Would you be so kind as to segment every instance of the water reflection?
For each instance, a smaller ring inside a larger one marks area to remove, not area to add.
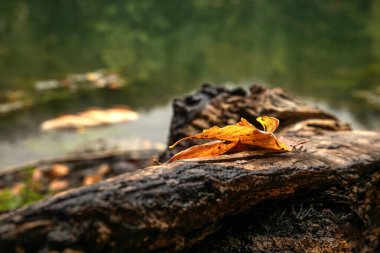
[[[357,90],[373,91],[380,83],[380,1],[360,0],[351,1],[269,0],[212,0],[166,1],[142,0],[85,2],[77,0],[43,1],[12,0],[0,2],[0,93],[8,90],[21,89],[34,97],[33,85],[37,80],[62,79],[69,73],[79,73],[102,68],[120,73],[126,81],[126,86],[121,91],[99,90],[87,92],[62,92],[55,96],[39,97],[31,108],[0,119],[0,162],[10,158],[12,150],[21,150],[43,145],[35,140],[46,138],[56,143],[63,143],[67,138],[76,143],[81,137],[47,137],[39,133],[38,126],[44,120],[66,113],[74,113],[85,110],[90,106],[107,107],[121,104],[131,106],[148,117],[160,110],[166,111],[171,98],[193,91],[201,82],[224,83],[251,83],[255,82],[284,87],[296,94],[341,114],[358,128],[380,129],[380,109],[378,104],[367,103],[365,99],[351,95]],[[170,115],[168,111],[158,116],[157,121],[142,124],[119,135],[113,127],[103,133],[107,138],[150,135],[164,142]],[[29,158],[33,155],[19,157]]]

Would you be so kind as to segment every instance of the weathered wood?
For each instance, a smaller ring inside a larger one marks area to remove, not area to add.
[[[91,252],[103,252],[110,249],[119,252],[123,250],[146,251],[161,249],[178,249],[192,245],[218,229],[223,218],[243,212],[263,201],[282,197],[301,195],[310,190],[319,191],[333,187],[344,187],[344,184],[357,185],[362,182],[361,178],[377,180],[375,183],[379,184],[379,176],[372,176],[380,171],[380,135],[364,132],[340,132],[313,137],[305,146],[306,151],[295,151],[290,153],[252,157],[242,157],[224,156],[222,162],[218,160],[204,160],[186,161],[152,167],[134,173],[126,174],[98,184],[64,193],[26,208],[4,215],[0,219],[0,247],[11,253],[16,245],[25,249],[37,250],[46,247],[50,249],[77,248]]]
[[[322,131],[326,122],[322,117],[316,117],[321,123],[293,120],[282,133],[295,140],[310,139],[301,149],[281,154],[255,155],[247,152],[213,158],[195,159],[150,167],[126,174],[89,186],[65,192],[22,209],[0,216],[0,248],[5,252],[33,252],[53,250],[62,251],[67,248],[91,252],[141,252],[164,251],[215,252],[338,252],[351,251],[375,252],[379,249],[380,221],[380,134],[371,132],[349,131]],[[333,117],[326,119],[338,122]]]
[[[256,122],[256,118],[263,115],[273,116],[279,119],[281,123],[277,132],[287,131],[291,126],[293,131],[300,131],[305,129],[313,131],[328,130],[333,131],[350,130],[349,125],[341,121],[331,114],[309,105],[293,97],[279,88],[271,89],[257,85],[253,85],[248,92],[241,88],[237,88],[230,90],[222,87],[205,84],[196,94],[173,100],[173,116],[170,127],[170,134],[168,140],[168,147],[180,139],[200,132],[205,129],[215,126],[221,127],[239,122],[241,117],[243,117],[260,128],[260,124]],[[190,140],[179,143],[173,150],[167,149],[161,156],[160,161],[166,161],[174,154],[184,149],[197,143],[197,140]],[[295,128],[295,124],[304,121]]]

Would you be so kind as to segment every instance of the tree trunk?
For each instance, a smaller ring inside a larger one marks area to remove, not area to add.
[[[193,159],[149,167],[129,173],[89,186],[62,193],[27,207],[0,216],[0,248],[5,252],[34,252],[80,250],[84,252],[157,252],[176,251],[201,252],[379,252],[380,244],[380,134],[360,131],[334,131],[348,128],[331,115],[302,104],[291,113],[284,103],[276,110],[278,104],[272,104],[267,101],[263,105],[285,123],[280,133],[295,141],[310,139],[301,148],[288,153],[260,155],[248,152],[201,159]],[[199,112],[210,109],[209,102],[216,101],[208,98],[207,102],[191,117],[191,123],[199,117]],[[281,102],[280,90],[261,89],[268,95],[275,94]],[[220,100],[220,104],[213,104],[214,108],[227,108],[222,106],[226,100]],[[214,98],[226,90],[219,87]],[[262,113],[258,105],[249,109]],[[246,101],[246,95],[241,92],[237,96]],[[238,113],[231,113],[231,119],[236,120]],[[190,121],[188,113],[182,124]],[[286,96],[289,106],[293,100]],[[206,85],[206,89],[216,90]],[[172,128],[172,137],[176,133]]]

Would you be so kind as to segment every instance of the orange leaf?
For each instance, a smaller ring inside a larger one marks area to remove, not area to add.
[[[113,124],[117,123],[126,122],[138,119],[138,113],[126,107],[114,107],[109,109],[90,109],[81,113],[77,114],[71,114],[65,115],[52,119],[46,121],[42,123],[40,127],[44,131],[52,130],[57,129],[84,129],[88,127],[96,127],[94,126]]]
[[[215,126],[209,129],[203,130],[204,132],[183,138],[178,141],[168,148],[174,148],[179,143],[185,140],[192,139],[208,139],[219,140],[219,141],[191,147],[178,153],[168,161],[171,162],[182,159],[210,156],[215,156],[229,152],[237,152],[251,150],[268,150],[278,152],[286,152],[292,150],[292,145],[289,145],[281,140],[277,139],[273,133],[277,128],[279,124],[279,120],[273,117],[265,116],[257,117],[257,121],[262,124],[264,131],[258,129],[242,117],[241,121],[234,125],[229,125],[222,128]]]
[[[258,117],[256,120],[261,123],[264,129],[264,131],[271,133],[272,133],[276,130],[279,125],[279,120],[277,118],[266,116],[261,116],[263,117]]]
[[[254,146],[265,149],[279,150],[286,151],[290,151],[292,147],[289,147],[284,143],[280,141],[276,138],[272,132],[277,128],[278,124],[278,120],[272,117],[263,116],[257,119],[264,127],[268,132],[259,130],[247,121],[242,118],[240,122],[234,125],[229,125],[222,128],[217,127],[213,127],[209,129],[205,130],[201,133],[187,137],[181,139],[168,148],[173,148],[179,143],[185,140],[194,138],[195,139],[212,139],[228,141],[233,142],[238,142],[249,145]]]
[[[200,157],[215,156],[223,154],[227,152],[232,149],[238,145],[238,142],[233,142],[218,141],[211,143],[207,143],[200,145],[196,145],[189,148],[178,153],[171,158],[168,162],[172,162],[178,160],[193,158]]]

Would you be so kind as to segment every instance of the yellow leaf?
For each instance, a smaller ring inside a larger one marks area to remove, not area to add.
[[[260,147],[266,149],[280,150],[289,151],[292,149],[282,142],[281,142],[274,136],[272,132],[261,131],[256,128],[246,120],[242,118],[241,122],[234,125],[230,125],[220,128],[215,126],[209,129],[205,130],[201,133],[187,137],[181,139],[168,148],[173,148],[179,143],[185,140],[192,139],[211,139],[228,141],[233,142],[240,142],[243,144]],[[269,130],[274,131],[278,124],[276,125],[273,117],[261,117],[261,123],[263,124],[264,128],[268,128]]]
[[[205,156],[214,156],[222,154],[232,150],[233,148],[237,147],[235,151],[239,151],[257,149],[271,150],[281,152],[291,151],[292,147],[277,139],[273,133],[279,125],[279,122],[277,118],[267,116],[257,117],[257,121],[263,125],[264,131],[257,129],[253,125],[243,118],[241,118],[241,121],[234,125],[229,125],[222,128],[215,126],[209,129],[203,130],[203,132],[198,134],[183,138],[173,144],[170,148],[174,148],[179,143],[185,140],[192,139],[206,139],[219,140],[223,142],[211,143],[213,144],[208,143],[191,147],[175,155],[169,162],[181,159]],[[219,149],[224,151],[222,153]]]
[[[271,133],[272,133],[276,130],[279,125],[279,120],[277,118],[266,116],[261,116],[263,117],[258,117],[257,120],[260,124],[261,123],[264,129],[264,131]]]

